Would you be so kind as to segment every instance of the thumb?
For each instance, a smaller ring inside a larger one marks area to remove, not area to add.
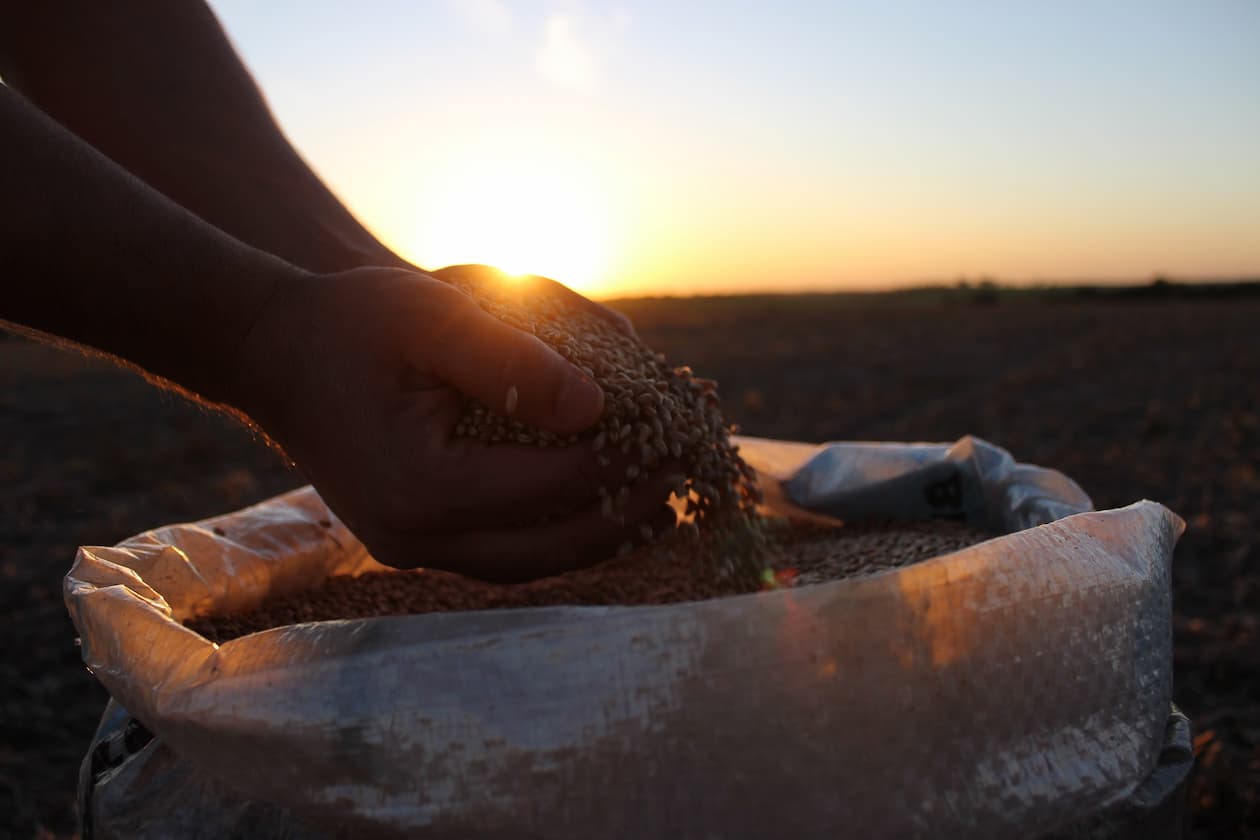
[[[576,433],[593,425],[603,413],[604,393],[594,381],[534,336],[512,327],[485,312],[466,297],[438,342],[429,361],[434,374],[459,391],[480,401],[493,411],[536,427],[562,434]]]

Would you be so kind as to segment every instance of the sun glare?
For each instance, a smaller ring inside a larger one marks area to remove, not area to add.
[[[484,263],[512,274],[536,274],[548,276],[584,293],[598,291],[609,267],[609,221],[595,175],[572,163],[550,156],[471,154],[443,169],[436,183],[425,189],[414,251],[419,263],[432,268],[459,263]]]

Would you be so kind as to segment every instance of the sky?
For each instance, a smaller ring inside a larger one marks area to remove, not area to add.
[[[1055,3],[996,0],[844,2],[664,0],[358,0],[211,0],[290,140],[362,222],[400,254],[426,268],[471,261],[550,276],[594,297],[892,287],[987,277],[1011,283],[1260,277],[1260,3],[1255,0],[1064,0]]]

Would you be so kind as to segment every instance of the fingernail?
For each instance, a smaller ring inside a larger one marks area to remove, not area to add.
[[[557,417],[577,428],[584,428],[597,420],[602,413],[604,397],[602,389],[595,382],[581,374],[575,373],[565,379],[556,398],[555,409]]]

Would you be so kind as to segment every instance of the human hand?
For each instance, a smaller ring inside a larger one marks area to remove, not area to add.
[[[399,567],[431,566],[490,580],[526,580],[590,564],[611,555],[620,543],[637,538],[641,523],[660,531],[675,521],[666,499],[678,477],[665,470],[632,488],[620,523],[601,515],[598,489],[620,485],[627,465],[616,460],[602,468],[589,445],[545,448],[487,443],[453,435],[466,395],[531,425],[568,435],[592,426],[603,413],[603,395],[599,387],[542,342],[491,317],[459,290],[424,274],[390,268],[366,268],[335,274],[300,277],[279,287],[242,346],[239,362],[240,395],[235,401],[278,442],[378,561]]]

